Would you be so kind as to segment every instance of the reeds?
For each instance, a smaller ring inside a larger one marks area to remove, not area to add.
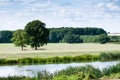
[[[89,65],[78,67],[69,67],[66,69],[60,70],[62,71],[57,71],[54,73],[53,74],[46,71],[44,71],[38,72],[36,76],[34,77],[28,78],[30,77],[21,77],[23,76],[19,77],[16,76],[12,77],[8,76],[7,78],[3,77],[4,78],[0,78],[0,80],[98,80],[100,78],[104,78],[106,75],[108,79],[110,77],[112,76],[112,79],[115,78],[113,77],[116,73],[117,74],[117,78],[120,78],[118,75],[119,73],[120,75],[120,64],[117,64],[117,65],[107,68],[106,68],[102,70],[97,69],[99,68],[94,68],[94,67]],[[116,78],[116,76],[114,77]]]
[[[42,64],[57,63],[62,63],[77,62],[82,62],[95,61],[99,61],[97,60],[102,61],[116,60],[120,60],[120,53],[118,52],[114,53],[108,53],[94,54],[85,54],[78,56],[71,56],[57,57],[43,58],[27,58],[13,59],[0,59],[0,65],[9,64]]]

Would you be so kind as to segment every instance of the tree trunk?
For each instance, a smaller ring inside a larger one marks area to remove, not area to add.
[[[35,46],[35,50],[37,50],[37,46]]]
[[[23,46],[21,46],[21,50],[23,51]]]

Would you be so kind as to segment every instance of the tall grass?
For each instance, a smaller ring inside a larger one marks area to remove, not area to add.
[[[68,68],[54,73],[55,76],[60,76],[64,75],[68,76],[75,75],[80,75],[80,74],[85,76],[88,77],[88,76],[92,78],[98,78],[102,76],[101,71],[100,70],[93,67],[89,65],[81,67],[70,67]]]
[[[112,53],[108,52],[110,53],[101,53],[99,57],[100,57],[100,60],[120,60],[120,53],[116,52],[117,53]]]
[[[101,61],[116,60],[120,60],[120,53],[116,53],[118,52],[114,53],[103,53],[95,55],[96,54],[91,55],[93,54],[85,54],[78,56],[70,56],[58,57],[44,58],[27,58],[13,59],[0,59],[0,65],[7,64],[39,64],[54,63],[62,63],[77,62],[81,62],[96,61],[98,60]]]
[[[108,75],[115,73],[119,73],[120,71],[120,63],[114,66],[112,66],[108,68],[103,69],[102,74],[103,72],[103,76],[104,75],[110,76]]]
[[[4,64],[39,64],[54,63],[64,63],[75,62],[79,62],[94,61],[99,60],[99,55],[95,55],[85,54],[84,55],[76,56],[69,56],[59,57],[45,58],[27,58],[13,59],[9,60],[11,59],[0,59],[0,63],[1,65]]]
[[[109,78],[112,76],[112,78],[114,78],[120,79],[120,74],[119,76],[120,72],[120,64],[117,64],[117,65],[107,68],[103,69],[102,71],[98,69],[93,67],[94,66],[86,65],[88,66],[74,67],[68,67],[68,68],[57,72],[57,71],[54,73],[53,74],[46,71],[44,71],[38,72],[36,76],[31,78],[27,77],[16,77],[18,76],[10,77],[10,76],[6,78],[2,77],[4,78],[0,78],[0,80],[94,80],[92,79],[98,80],[100,78],[104,78],[106,75],[108,79]],[[117,75],[117,78],[116,76],[114,77],[114,75]]]

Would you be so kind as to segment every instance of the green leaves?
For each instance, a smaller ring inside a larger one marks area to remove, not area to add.
[[[109,37],[105,34],[102,34],[98,37],[97,41],[101,43],[102,44],[104,44],[108,42],[109,41]]]
[[[49,35],[49,31],[46,27],[45,29],[45,23],[42,22],[38,20],[34,20],[34,21],[28,23],[25,27],[25,32],[26,32],[28,36],[28,41],[29,39],[28,43],[31,47],[35,48],[36,51],[38,49],[36,48],[44,45],[47,44]]]
[[[23,47],[27,44],[27,35],[25,31],[20,29],[18,30],[16,30],[13,35],[13,38],[10,40],[14,42],[13,43],[17,46],[20,46],[23,51]]]

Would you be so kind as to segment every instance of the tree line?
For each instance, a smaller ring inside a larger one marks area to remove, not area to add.
[[[19,29],[15,31],[0,31],[0,43],[12,43],[12,42],[17,46],[21,46],[22,50],[26,45],[30,45],[32,48],[37,49],[37,47],[43,46],[43,45],[48,43],[46,42],[53,43],[81,43],[85,42],[83,43],[90,42],[98,42],[102,44],[108,42],[119,42],[120,40],[120,36],[114,36],[110,37],[108,36],[106,31],[104,29],[100,28],[93,27],[79,28],[68,27],[54,28],[45,28],[46,24],[41,21],[37,20],[33,20],[35,21],[32,21],[27,24],[26,25],[24,29]]]
[[[85,35],[90,35],[94,36],[102,34],[107,34],[107,32],[101,28],[93,28],[89,27],[85,28],[75,28],[69,27],[71,28],[67,27],[64,27],[60,28],[48,28],[49,32],[50,32],[49,37],[49,42],[53,43],[66,42],[72,42],[70,43],[75,42],[79,42],[77,43],[82,42],[84,42],[82,41],[84,40],[79,37]],[[11,43],[11,40],[9,40],[13,37],[13,33],[16,31],[0,31],[0,43]],[[32,31],[28,32],[31,33],[31,32]]]
[[[51,28],[49,29],[50,33],[49,38],[49,42],[54,43],[64,42],[73,43],[78,43],[83,42],[83,39],[80,38],[81,35],[95,35],[93,36],[103,34],[107,35],[107,33],[104,29],[100,28],[93,28],[95,27],[91,28],[93,27],[79,28],[65,27],[61,27],[63,28]]]

